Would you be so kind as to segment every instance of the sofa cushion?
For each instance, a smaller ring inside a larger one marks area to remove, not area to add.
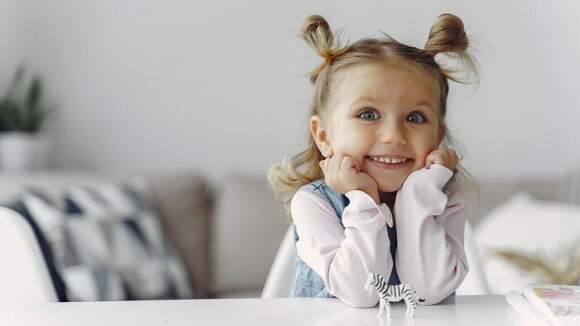
[[[146,188],[142,180],[134,179],[130,187],[110,184],[102,184],[89,187],[70,187],[65,197],[70,238],[76,251],[80,264],[86,266],[97,266],[120,272],[132,297],[136,299],[192,298],[191,286],[185,267],[164,236],[159,218],[151,205],[144,189]]]
[[[565,202],[573,204],[580,205],[580,166],[576,166],[568,169],[563,173],[559,183],[561,183],[560,190],[560,199]]]
[[[32,226],[38,228],[37,239],[43,248],[50,252],[50,255],[44,255],[49,270],[54,270],[58,275],[57,279],[53,275],[53,281],[58,293],[62,287],[66,294],[63,298],[59,293],[59,301],[69,301],[123,300],[128,298],[119,274],[114,271],[105,274],[97,271],[92,279],[88,282],[78,283],[72,282],[68,279],[67,270],[79,265],[75,252],[68,238],[69,233],[67,224],[66,214],[49,204],[46,199],[34,193],[24,191],[17,203],[11,206],[27,219]],[[88,292],[95,293],[94,296],[86,297],[78,294]],[[101,291],[98,291],[97,280],[101,281]],[[90,270],[85,274],[90,276]]]
[[[96,185],[90,188],[84,187],[71,187],[65,191],[66,212],[57,209],[41,198],[31,193],[23,193],[21,201],[51,245],[55,265],[66,286],[69,301],[181,298],[192,298],[192,293],[186,270],[163,235],[159,219],[148,200],[147,195],[139,192],[135,185],[143,189],[143,182],[121,186],[110,184]]]
[[[217,198],[213,231],[214,244],[213,251],[215,276],[214,283],[215,295],[221,297],[241,296],[245,293],[259,294],[263,287],[281,241],[289,223],[285,217],[282,207],[277,203],[268,187],[265,178],[253,176],[236,175],[227,177],[219,182],[220,186],[216,191]]]
[[[539,200],[526,193],[520,193],[512,197],[492,211],[482,220],[475,232],[479,247],[484,257],[484,268],[492,294],[504,294],[511,289],[521,289],[525,284],[534,282],[551,283],[556,282],[571,270],[573,266],[578,266],[580,254],[580,232],[578,226],[580,222],[580,206],[560,202]],[[579,276],[577,271],[573,281],[576,285]],[[554,273],[548,271],[552,269]]]
[[[196,290],[196,298],[207,298],[211,297],[212,276],[213,274],[210,256],[211,252],[211,212],[212,202],[205,179],[194,173],[173,173],[171,174],[158,174],[145,177],[157,209],[160,213],[163,227],[174,247],[180,254],[188,269]]]
[[[551,201],[556,201],[561,199],[560,195],[562,186],[558,178],[538,177],[525,179],[516,178],[510,179],[489,179],[478,182],[479,190],[468,194],[469,205],[474,212],[468,216],[470,222],[476,229],[478,224],[486,218],[491,211],[503,204],[509,199],[522,192],[528,193],[537,199]]]

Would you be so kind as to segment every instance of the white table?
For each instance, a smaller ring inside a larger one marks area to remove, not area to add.
[[[287,325],[440,325],[491,325],[496,326],[517,324],[517,316],[503,296],[457,296],[434,306],[418,306],[413,318],[404,318],[405,303],[396,303],[391,305],[393,315],[391,319],[377,317],[379,307],[360,309],[349,307],[337,299],[313,299],[309,298],[291,299],[237,299],[203,300],[146,301],[73,303],[26,304],[0,304],[0,325],[16,325],[20,326],[37,325],[99,325],[134,325],[138,326],[159,325],[274,325],[278,326]]]

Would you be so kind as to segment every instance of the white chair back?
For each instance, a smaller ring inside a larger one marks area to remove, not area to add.
[[[295,257],[294,228],[292,224],[286,232],[284,236],[271,268],[261,295],[262,298],[280,298],[289,297],[294,274],[293,276]]]
[[[42,253],[32,229],[26,220],[13,210],[0,206],[0,261],[2,265],[0,272],[0,303],[36,303],[57,302],[58,298]]]
[[[491,294],[485,274],[479,250],[474,237],[471,225],[467,222],[465,227],[464,236],[464,246],[470,270],[463,282],[456,291],[456,295],[486,295]]]

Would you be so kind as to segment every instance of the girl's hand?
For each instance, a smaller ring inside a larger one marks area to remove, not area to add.
[[[459,159],[457,153],[452,149],[437,149],[430,152],[426,158],[426,163],[425,168],[429,168],[433,164],[438,164],[443,166],[447,168],[452,171],[455,170]]]
[[[362,190],[374,199],[375,203],[379,204],[378,186],[375,180],[369,175],[367,173],[361,172],[360,165],[357,161],[348,156],[341,154],[336,154],[331,157],[324,160],[319,163],[325,177],[325,182],[333,189],[343,194],[353,190]]]

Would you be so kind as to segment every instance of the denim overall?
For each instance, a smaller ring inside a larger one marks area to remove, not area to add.
[[[334,298],[334,296],[328,292],[322,278],[296,255],[296,259],[294,273],[294,279],[291,291],[291,297],[307,297]],[[307,189],[329,202],[335,211],[342,226],[342,214],[345,208],[349,203],[348,198],[344,195],[337,192],[329,187],[324,181],[324,179],[320,179],[302,187],[301,189]],[[394,263],[394,259],[397,246],[397,240],[395,226],[391,228],[387,226],[387,230],[390,241],[390,251]],[[393,268],[388,283],[390,285],[400,284],[399,278],[395,267],[393,263]],[[294,233],[295,242],[298,242],[298,235],[295,228]]]

